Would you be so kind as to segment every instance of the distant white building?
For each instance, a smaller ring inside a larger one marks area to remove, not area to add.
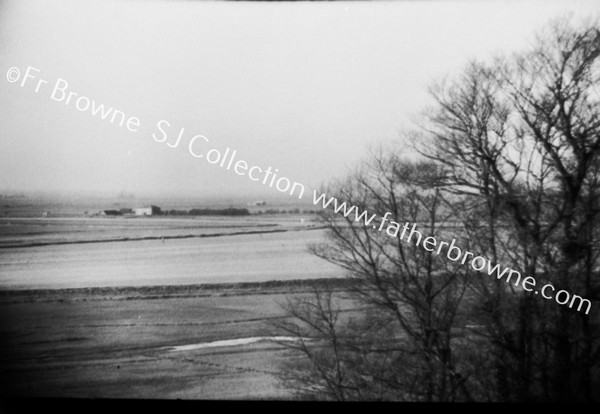
[[[138,208],[134,209],[135,215],[138,216],[148,216],[157,215],[161,214],[161,210],[158,206],[150,205],[152,206]]]

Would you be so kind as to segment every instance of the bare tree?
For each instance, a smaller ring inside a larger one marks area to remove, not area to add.
[[[377,229],[352,215],[345,217],[328,212],[321,216],[329,231],[329,243],[313,247],[314,254],[345,269],[356,282],[350,293],[355,303],[351,316],[339,306],[346,299],[338,293],[317,293],[314,298],[288,306],[294,319],[283,327],[299,338],[296,348],[308,361],[300,381],[314,394],[336,399],[392,399],[422,401],[496,400],[503,401],[597,401],[600,384],[599,292],[600,248],[600,31],[596,22],[575,26],[567,19],[549,25],[529,51],[497,60],[492,64],[472,62],[458,78],[436,84],[431,90],[436,104],[426,112],[422,130],[412,135],[426,161],[408,162],[394,152],[378,151],[345,181],[332,184],[326,192],[351,205],[397,223],[418,223],[423,237],[456,238],[464,248],[535,279],[537,288],[529,293],[489,274],[471,275],[468,266],[451,262],[399,237],[396,227],[382,223]],[[561,297],[545,301],[538,289],[550,282]]]
[[[342,318],[331,293],[316,294],[313,300],[292,303],[289,308],[294,321],[282,327],[300,339],[295,345],[311,363],[311,376],[302,371],[296,379],[304,386],[334,399],[390,399],[428,401],[460,401],[476,399],[482,393],[472,374],[482,364],[472,364],[461,349],[466,340],[459,323],[459,316],[470,273],[467,267],[451,263],[416,245],[417,237],[440,236],[445,230],[451,212],[441,191],[433,186],[439,175],[437,167],[429,162],[411,162],[378,150],[348,180],[330,186],[326,192],[351,206],[379,217],[375,225],[355,220],[355,215],[344,216],[325,211],[321,216],[329,231],[329,242],[311,247],[314,254],[347,270],[349,276],[355,280],[349,293],[356,304],[353,319]],[[397,236],[405,222],[419,223],[421,235],[414,234],[412,244],[404,242]],[[387,222],[380,222],[385,215]]]
[[[496,385],[501,400],[592,400],[599,397],[592,392],[600,386],[598,322],[599,213],[600,113],[600,32],[596,23],[576,28],[566,19],[551,25],[541,34],[531,51],[487,65],[482,63],[472,63],[458,80],[436,85],[432,90],[437,105],[427,114],[424,138],[432,138],[420,151],[445,170],[442,186],[447,190],[462,196],[473,209],[456,211],[478,225],[464,228],[477,240],[480,251],[499,263],[503,262],[542,282],[551,281],[555,288],[583,296],[590,301],[592,312],[588,314],[537,297],[535,292],[520,292],[518,296],[506,291],[504,283],[482,280],[478,287],[486,303],[485,311],[488,316],[487,335],[493,345],[496,358]],[[569,304],[581,308],[583,302]]]

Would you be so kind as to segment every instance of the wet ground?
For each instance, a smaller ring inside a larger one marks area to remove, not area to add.
[[[261,284],[204,288],[159,287],[139,289],[79,289],[60,291],[0,292],[0,313],[2,317],[0,340],[3,352],[0,357],[0,396],[217,399],[289,399],[293,397],[292,390],[283,388],[276,376],[283,362],[295,357],[279,342],[288,338],[270,338],[282,335],[272,324],[285,314],[281,306],[289,297],[306,294],[310,289],[304,280],[297,285],[281,284]]]

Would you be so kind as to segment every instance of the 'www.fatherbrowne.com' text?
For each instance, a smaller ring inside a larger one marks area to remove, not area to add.
[[[481,272],[487,272],[489,276],[496,276],[498,280],[505,278],[506,284],[513,280],[516,287],[521,286],[524,291],[539,294],[545,299],[554,301],[559,304],[572,308],[577,304],[577,311],[582,312],[585,308],[585,314],[589,314],[591,307],[591,301],[580,296],[571,294],[567,291],[560,290],[554,294],[556,290],[552,284],[545,284],[540,289],[536,288],[536,279],[530,276],[523,278],[519,271],[506,267],[502,270],[499,264],[492,265],[491,261],[481,256],[475,256],[472,252],[464,250],[457,246],[455,238],[449,243],[445,241],[438,241],[433,235],[423,238],[423,234],[416,229],[417,224],[407,222],[402,225],[388,218],[392,215],[388,211],[380,220],[376,214],[370,214],[365,210],[361,211],[355,206],[350,206],[345,202],[340,202],[334,197],[329,197],[323,193],[319,194],[314,190],[313,197],[313,205],[320,205],[324,209],[330,208],[336,213],[362,224],[366,227],[371,226],[378,231],[384,230],[389,237],[397,238],[408,243],[414,242],[417,246],[421,246],[424,250],[441,255],[444,250],[447,258],[452,261],[459,262],[463,265],[467,263],[475,270]]]

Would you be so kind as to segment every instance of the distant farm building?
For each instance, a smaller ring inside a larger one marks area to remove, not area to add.
[[[156,206],[152,205],[147,207],[137,208],[135,210],[135,215],[140,216],[145,216],[160,215],[161,213],[161,209]]]

